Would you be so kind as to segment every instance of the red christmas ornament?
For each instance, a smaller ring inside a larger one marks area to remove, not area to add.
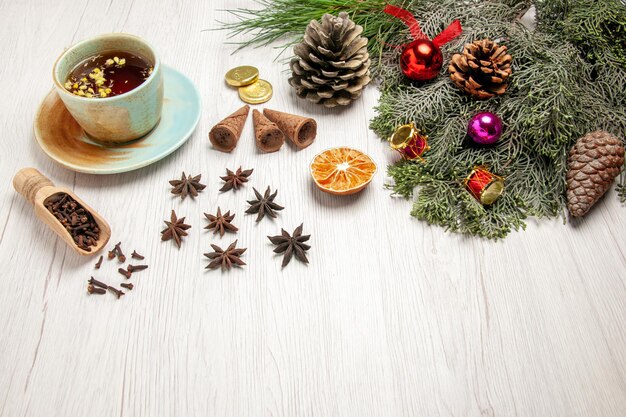
[[[387,5],[384,10],[385,13],[400,19],[408,26],[414,41],[407,45],[403,45],[403,49],[400,60],[400,66],[403,73],[410,79],[416,81],[426,81],[434,79],[439,73],[443,64],[443,56],[440,48],[458,36],[462,33],[462,28],[459,20],[455,20],[443,31],[431,41],[421,30],[417,21],[407,10],[391,5]]]
[[[433,79],[438,75],[443,63],[443,56],[440,48],[436,47],[433,42],[427,39],[418,39],[410,44],[402,51],[400,59],[400,64],[402,71],[409,79],[417,81],[427,81]]]

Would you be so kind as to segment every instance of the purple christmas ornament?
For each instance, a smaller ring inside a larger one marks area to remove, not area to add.
[[[476,144],[489,145],[496,143],[501,137],[503,126],[501,119],[495,114],[490,112],[480,112],[471,119],[468,125],[468,134]]]

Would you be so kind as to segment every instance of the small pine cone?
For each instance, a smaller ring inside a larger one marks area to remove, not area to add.
[[[453,55],[448,69],[453,83],[462,90],[476,98],[482,100],[487,99],[504,94],[508,85],[508,79],[512,72],[511,67],[512,57],[507,52],[507,48],[487,39],[472,42],[465,45],[463,52]]]
[[[571,216],[576,217],[584,216],[599,199],[607,192],[615,178],[619,175],[623,165],[625,151],[622,141],[615,136],[605,131],[597,131],[588,134],[577,141],[571,151],[568,159],[567,186],[567,206]]]
[[[347,13],[341,12],[337,17],[327,14],[322,17],[321,22],[314,20],[310,22],[306,29],[303,41],[294,47],[295,56],[290,63],[292,74],[289,82],[295,89],[298,96],[323,105],[327,107],[334,107],[340,105],[347,105],[360,96],[364,87],[371,81],[369,68],[371,63],[367,49],[368,39],[361,36],[363,28],[350,20]]]

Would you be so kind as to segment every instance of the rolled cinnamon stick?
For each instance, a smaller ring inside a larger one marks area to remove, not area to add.
[[[279,150],[283,144],[285,135],[283,133],[276,124],[269,120],[261,113],[255,109],[253,111],[253,119],[256,143],[258,148],[265,152],[275,152]]]
[[[223,152],[230,152],[235,148],[243,130],[250,108],[247,104],[224,119],[212,128],[209,134],[209,139],[215,148]]]
[[[305,148],[313,142],[317,133],[317,124],[314,119],[296,115],[268,109],[264,109],[263,113],[267,119],[277,124],[281,131],[299,148]]]

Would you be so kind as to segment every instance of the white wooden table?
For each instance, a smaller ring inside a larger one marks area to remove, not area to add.
[[[221,9],[249,5],[247,1],[18,1],[0,0],[0,129],[0,268],[0,416],[425,416],[614,417],[626,415],[626,212],[612,193],[582,222],[564,225],[561,220],[530,222],[528,229],[497,242],[453,235],[409,217],[410,202],[392,198],[384,186],[386,165],[397,157],[367,129],[378,94],[370,87],[362,100],[341,112],[319,109],[292,97],[284,66],[272,60],[276,52],[268,48],[246,50],[232,56],[223,31],[202,31],[229,17]],[[80,175],[58,166],[45,156],[34,141],[31,124],[39,102],[51,88],[51,68],[56,57],[66,47],[83,38],[110,31],[125,31],[143,36],[158,48],[164,62],[186,73],[197,84],[203,100],[202,119],[192,139],[171,157],[139,171],[109,176]],[[79,258],[36,219],[30,206],[11,189],[11,175],[24,166],[35,166],[58,184],[69,186],[109,220],[113,230],[112,242],[122,241],[128,254],[133,248],[146,255],[150,268],[133,279],[137,288],[118,301],[112,295],[90,296],[85,291],[89,275],[115,283],[122,282],[115,262],[105,262],[101,271],[93,271],[94,259]],[[275,96],[267,107],[315,117],[319,124],[319,138],[310,148],[297,152],[287,144],[278,154],[257,154],[249,121],[238,147],[231,155],[213,151],[206,137],[212,124],[241,105],[236,93],[223,84],[224,71],[239,64],[255,64],[275,88]],[[353,198],[336,198],[317,191],[309,178],[308,163],[318,151],[341,144],[360,148],[372,156],[381,169],[368,189]],[[228,244],[234,237],[215,238],[204,229],[203,213],[219,207],[236,211],[239,243],[248,249],[243,259],[249,266],[226,273],[204,271],[209,243]],[[302,222],[313,240],[308,267],[295,260],[283,270],[266,237],[285,227],[289,232]],[[278,202],[287,207],[276,220],[255,224],[253,216],[243,215],[253,188],[278,187]],[[169,194],[168,181],[183,172],[200,173],[208,186],[198,199],[180,201]],[[194,226],[180,250],[160,239],[160,231],[172,208]],[[241,166],[255,169],[250,186],[237,193],[218,193],[224,169]]]

